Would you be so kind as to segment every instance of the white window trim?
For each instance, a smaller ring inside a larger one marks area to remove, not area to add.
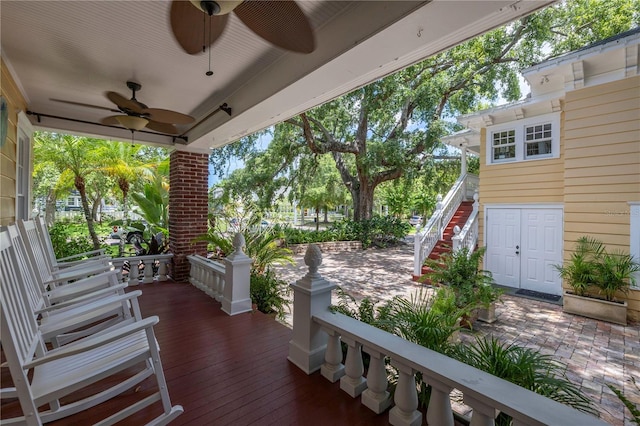
[[[27,220],[31,215],[31,207],[32,203],[31,196],[31,179],[33,168],[31,159],[32,151],[32,137],[34,129],[25,112],[21,110],[18,114],[17,136],[16,141],[17,145],[16,160],[16,184],[15,209],[16,219],[22,219]],[[25,203],[24,212],[25,217],[17,217],[22,210],[19,205],[22,200]],[[19,190],[21,184],[24,189],[24,193],[20,195]],[[17,164],[23,160],[23,164]],[[23,173],[19,173],[22,168]],[[23,150],[26,150],[23,156]]]
[[[629,252],[636,262],[640,262],[640,201],[630,201],[628,203],[630,207],[629,215],[630,219],[630,247]],[[640,272],[635,273],[636,283],[632,288],[636,289],[640,289]]]
[[[487,127],[486,136],[486,165],[488,166],[507,163],[529,161],[536,161],[555,158],[559,158],[560,154],[560,111],[554,113],[546,114]],[[551,155],[543,155],[527,158],[526,157],[525,128],[538,124],[543,124],[546,123],[551,123],[552,127],[552,151]],[[516,150],[514,158],[493,160],[493,133],[515,129]]]

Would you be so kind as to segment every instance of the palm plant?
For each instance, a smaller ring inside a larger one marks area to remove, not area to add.
[[[631,255],[618,250],[611,253],[604,252],[596,268],[597,272],[596,277],[595,284],[599,291],[607,301],[613,301],[615,297],[616,293],[620,292],[624,294],[628,293],[630,285],[635,284],[636,280],[634,274],[640,270],[640,264],[634,261]]]
[[[607,301],[613,301],[617,292],[627,293],[630,286],[636,282],[634,274],[640,270],[640,264],[629,254],[619,250],[608,252],[602,242],[592,237],[585,236],[578,238],[575,250],[571,256],[570,261],[563,265],[553,265],[559,272],[561,278],[566,281],[576,295],[583,296],[587,294],[590,287],[595,286]]]
[[[518,385],[554,400],[584,412],[592,414],[597,414],[590,400],[581,393],[579,387],[573,384],[566,376],[566,366],[554,360],[550,355],[546,355],[532,349],[511,344],[502,343],[493,337],[489,338],[477,338],[474,345],[457,345],[451,352],[451,356],[469,365]],[[511,418],[503,412],[496,419],[496,425],[511,425]]]
[[[560,276],[572,289],[575,294],[579,296],[584,296],[588,288],[595,284],[596,276],[596,260],[601,256],[604,251],[604,247],[602,242],[588,236],[584,236],[577,239],[575,250],[572,254],[569,262],[562,265],[554,265]]]
[[[481,247],[472,252],[466,247],[454,252],[445,253],[437,260],[428,259],[424,262],[432,269],[421,277],[421,281],[429,280],[435,284],[440,284],[450,287],[455,294],[457,307],[468,309],[467,313],[479,307],[486,307],[491,303],[497,301],[502,293],[500,289],[493,286],[494,282],[491,272],[479,268],[487,247]]]

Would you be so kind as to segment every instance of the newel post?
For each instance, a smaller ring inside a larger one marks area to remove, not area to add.
[[[309,268],[309,272],[302,278],[291,285],[294,294],[293,327],[292,339],[289,344],[289,351],[288,360],[308,374],[318,371],[324,362],[324,358],[328,337],[318,324],[313,321],[313,316],[317,313],[326,311],[331,303],[331,292],[336,286],[323,279],[317,271],[322,262],[322,255],[318,246],[310,243],[304,257],[305,263]]]
[[[234,315],[245,312],[251,311],[250,284],[250,275],[252,259],[242,252],[242,248],[245,244],[244,236],[240,233],[236,233],[233,240],[234,252],[224,259],[225,267],[225,283],[222,301],[222,310],[229,315]]]

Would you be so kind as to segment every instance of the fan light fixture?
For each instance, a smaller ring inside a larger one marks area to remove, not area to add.
[[[134,131],[138,131],[144,128],[148,124],[149,120],[145,118],[136,116],[124,115],[114,117],[124,127],[130,130]]]

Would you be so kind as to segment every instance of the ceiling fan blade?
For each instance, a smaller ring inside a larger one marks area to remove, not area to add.
[[[64,100],[58,99],[50,98],[51,101],[69,104],[72,105],[80,106],[98,109],[114,112],[119,112],[121,111],[112,108],[95,105],[78,102]]]
[[[158,132],[169,134],[179,134],[179,132],[175,125],[167,123],[161,123],[156,121],[150,120],[146,126],[147,128]]]
[[[267,41],[277,46],[287,50],[304,53],[310,53],[315,50],[315,40],[310,23],[298,5],[293,0],[279,1],[268,1],[245,1],[234,9],[236,14],[248,28]]]
[[[113,116],[109,116],[104,118],[100,120],[101,123],[107,125],[115,125],[120,126],[120,124],[115,115]]]
[[[172,31],[175,38],[184,51],[191,55],[203,52],[203,46],[208,46],[220,37],[227,23],[228,15],[215,15],[210,18],[203,12],[192,5],[190,1],[173,0],[171,5],[170,14],[170,22]],[[211,27],[211,33],[209,37],[209,30],[205,31],[205,27]]]
[[[176,124],[187,124],[191,123],[196,120],[191,116],[174,111],[164,109],[152,108],[148,108],[141,111],[141,113],[147,115],[150,120],[161,123]]]
[[[147,107],[145,105],[133,100],[127,98],[123,96],[116,92],[109,91],[105,93],[106,97],[120,108],[120,110],[128,113],[131,112],[137,114],[141,114],[142,110]]]

